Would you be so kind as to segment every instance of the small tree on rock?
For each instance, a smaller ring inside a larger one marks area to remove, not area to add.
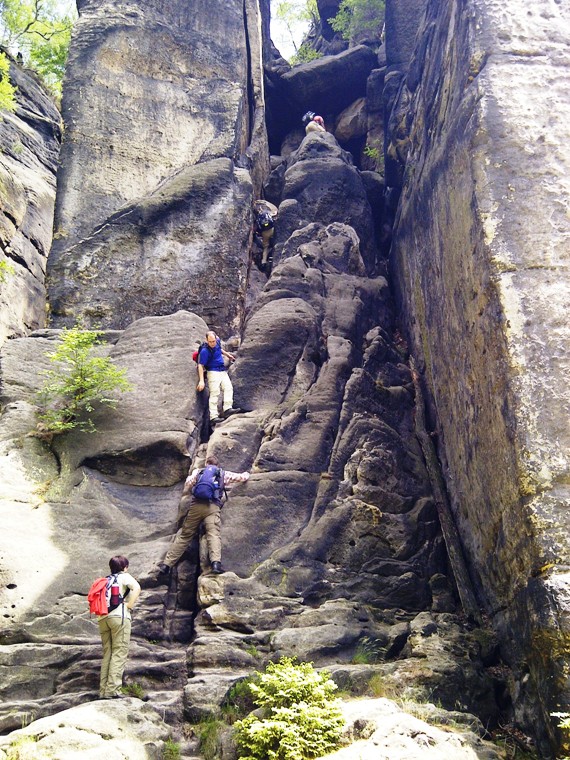
[[[256,678],[249,683],[254,703],[264,712],[262,717],[253,714],[234,724],[239,757],[245,760],[303,760],[320,757],[338,746],[344,723],[338,704],[333,695],[337,687],[326,671],[316,672],[311,663],[297,663],[290,658],[284,657],[277,663],[270,663],[264,673],[256,673]]]
[[[97,331],[82,330],[77,326],[70,329],[64,329],[58,347],[48,355],[55,368],[45,372],[46,381],[39,393],[40,410],[38,414],[39,424],[38,428],[41,434],[48,437],[74,429],[86,432],[95,432],[96,428],[92,416],[98,405],[115,406],[117,401],[114,393],[132,390],[132,386],[126,378],[126,371],[115,366],[111,358],[94,355],[93,348],[102,342]]]

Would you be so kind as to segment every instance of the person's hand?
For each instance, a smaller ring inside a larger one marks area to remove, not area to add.
[[[202,380],[200,380],[197,385],[197,391],[201,392],[202,391],[204,390],[205,386],[205,382]]]
[[[235,360],[235,355],[228,353],[227,355],[230,362],[234,362]]]

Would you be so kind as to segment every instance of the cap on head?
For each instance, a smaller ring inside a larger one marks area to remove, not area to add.
[[[305,126],[306,125],[315,117],[315,112],[309,111],[302,116],[302,122]]]

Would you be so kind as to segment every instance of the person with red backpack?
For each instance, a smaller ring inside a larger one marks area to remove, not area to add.
[[[210,331],[206,335],[206,343],[201,345],[197,356],[199,379],[197,389],[200,393],[205,387],[205,373],[207,373],[209,396],[209,412],[211,425],[215,425],[233,414],[240,413],[240,409],[233,407],[233,387],[224,363],[224,356],[231,362],[235,360],[234,355],[222,349],[221,342],[214,332]],[[223,397],[223,415],[219,417],[218,404],[220,393]]]
[[[194,468],[186,479],[180,503],[180,511],[184,512],[188,505],[188,510],[181,527],[167,553],[165,559],[157,564],[160,575],[168,577],[173,566],[178,562],[197,533],[201,523],[204,523],[207,544],[212,573],[219,574],[224,572],[221,563],[221,517],[220,513],[223,503],[225,486],[232,483],[246,482],[250,476],[249,472],[236,473],[220,469],[217,457],[211,455],[207,457],[204,468]]]
[[[122,696],[121,690],[123,674],[128,654],[131,631],[131,612],[140,594],[141,588],[138,582],[127,571],[129,564],[128,559],[120,554],[111,558],[109,562],[111,573],[107,578],[95,580],[88,597],[91,611],[95,611],[98,616],[98,623],[103,649],[103,658],[101,668],[99,695],[101,699],[118,698]],[[101,587],[100,592],[94,588],[97,584]],[[105,585],[99,581],[106,581]]]

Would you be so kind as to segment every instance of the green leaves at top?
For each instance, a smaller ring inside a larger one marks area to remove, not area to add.
[[[36,70],[41,76],[46,84],[56,95],[61,94],[61,85],[70,42],[72,28],[77,16],[74,3],[70,0],[0,0],[0,44],[14,54],[18,51],[22,54],[25,64]]]
[[[334,694],[337,687],[326,671],[315,672],[312,663],[298,663],[284,656],[278,663],[270,663],[264,673],[256,673],[256,678],[249,683],[254,702],[263,712],[263,717],[253,714],[234,724],[239,757],[245,760],[303,760],[320,757],[336,748],[342,733],[344,722]]]
[[[85,432],[95,432],[96,428],[92,417],[99,406],[113,407],[117,404],[116,392],[131,391],[133,387],[126,378],[126,371],[116,366],[110,357],[97,356],[94,349],[103,342],[99,338],[101,332],[82,330],[77,326],[70,329],[63,329],[58,348],[47,355],[55,367],[45,372],[46,381],[38,395],[40,410],[38,414],[39,423],[38,430],[43,437],[49,437],[75,429]]]
[[[342,0],[337,15],[328,19],[333,30],[340,33],[344,39],[351,41],[363,33],[372,32],[379,36],[384,20],[385,4],[384,0]]]

